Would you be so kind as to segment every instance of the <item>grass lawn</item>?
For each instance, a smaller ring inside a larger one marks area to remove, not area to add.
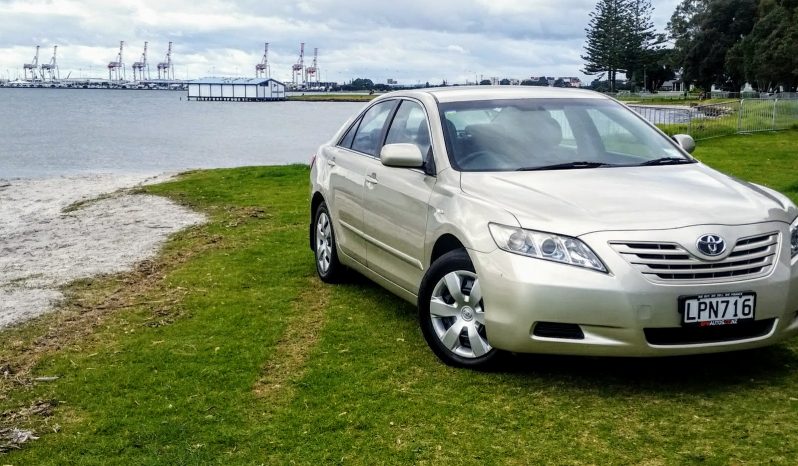
[[[511,358],[493,374],[444,367],[428,350],[418,329],[414,308],[361,278],[335,287],[318,282],[307,240],[308,170],[304,165],[191,172],[173,182],[145,188],[207,213],[211,223],[176,235],[157,259],[143,263],[134,272],[73,284],[63,310],[0,335],[0,427],[34,428],[41,438],[0,456],[0,463],[17,464],[311,464],[346,463],[507,464],[554,463],[575,464],[794,463],[798,455],[798,340],[767,349],[706,357],[641,360],[527,356]],[[798,131],[716,139],[699,143],[697,158],[728,173],[770,186],[798,199]]]

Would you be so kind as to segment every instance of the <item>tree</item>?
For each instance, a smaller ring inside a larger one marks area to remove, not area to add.
[[[479,82],[479,85],[491,85],[492,83],[492,81],[488,79],[484,79]]]
[[[507,78],[503,78],[505,79],[501,79],[499,83],[501,85],[510,85],[511,83],[511,81]]]
[[[668,25],[676,45],[676,54],[685,82],[694,82],[707,91],[714,84],[733,91],[739,91],[743,83],[738,59],[741,51],[736,45],[742,38],[750,33],[757,19],[757,0],[683,0]],[[727,63],[727,57],[731,53],[732,60]]]
[[[610,84],[610,91],[614,93],[617,73],[626,71],[625,66],[628,61],[628,52],[631,33],[633,29],[628,0],[599,0],[594,11],[590,13],[590,20],[587,30],[587,42],[585,46],[585,54],[581,57],[586,63],[582,72],[588,75],[593,75],[599,73],[606,73]]]
[[[702,14],[707,8],[708,0],[682,0],[682,2],[677,6],[666,27],[669,37],[674,43],[674,51],[672,55],[672,65],[677,68],[681,69],[684,63],[690,45],[695,38],[699,31],[697,22],[693,19]]]
[[[657,33],[651,18],[654,10],[649,0],[628,0],[628,9],[629,19],[632,28],[629,32],[626,48],[626,61],[625,66],[627,77],[633,84],[642,83],[646,87],[644,80],[647,68],[655,65],[659,57],[658,53],[666,39],[664,34]]]
[[[673,49],[663,49],[651,52],[651,61],[645,66],[643,76],[645,77],[644,88],[645,90],[655,91],[661,87],[665,81],[675,79],[676,75],[672,65],[672,59]]]
[[[562,88],[567,87],[566,83],[565,82],[562,78],[557,78],[559,79],[556,79],[553,85],[553,87],[557,87]]]
[[[750,34],[746,36],[729,51],[726,58],[726,70],[729,75],[742,76],[756,88],[763,91],[770,91],[782,85],[788,90],[793,90],[798,82],[798,55],[795,48],[798,43],[798,2],[781,1],[763,0],[759,6],[759,17]]]

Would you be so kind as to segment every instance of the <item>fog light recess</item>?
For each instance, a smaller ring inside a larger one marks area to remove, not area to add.
[[[576,340],[582,340],[585,338],[581,327],[577,324],[546,322],[537,322],[533,331],[533,335],[539,337],[563,339]]]

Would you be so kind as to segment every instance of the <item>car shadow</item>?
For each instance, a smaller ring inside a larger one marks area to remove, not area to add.
[[[506,354],[489,372],[494,374],[509,376],[507,380],[523,385],[539,383],[542,378],[549,382],[567,384],[576,387],[599,386],[613,392],[624,391],[650,391],[660,393],[717,393],[721,391],[761,384],[777,385],[797,382],[798,352],[790,347],[788,342],[760,349],[711,354],[671,357],[630,358],[544,355],[534,354]],[[394,312],[407,313],[407,318],[416,319],[416,308],[392,294],[362,275],[353,271],[343,285],[357,287],[373,296],[388,313],[389,307]],[[419,344],[425,344],[419,330]]]
[[[649,391],[660,393],[667,392],[700,394],[731,390],[763,384],[770,385],[792,385],[795,380],[795,373],[798,368],[798,352],[783,344],[759,349],[712,354],[656,358],[622,358],[517,354],[507,355],[492,372],[518,376],[522,379],[544,377],[552,381],[566,382],[573,385],[600,385],[608,390]]]

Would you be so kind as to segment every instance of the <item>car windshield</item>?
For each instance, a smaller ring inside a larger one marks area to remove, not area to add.
[[[692,159],[686,157],[665,137],[648,126],[640,117],[616,102],[603,99],[515,99],[511,100],[489,100],[440,103],[440,110],[448,150],[453,168],[463,171],[496,171],[601,168],[607,167],[693,163]]]

